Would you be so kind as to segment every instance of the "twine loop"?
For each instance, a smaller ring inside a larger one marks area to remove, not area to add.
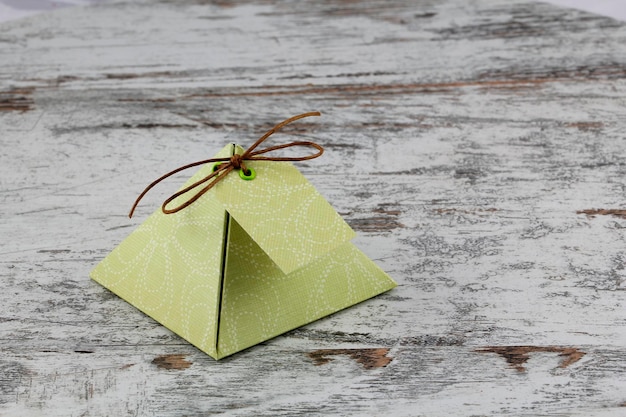
[[[315,142],[305,141],[295,141],[258,150],[254,150],[270,136],[287,124],[299,119],[312,116],[321,116],[320,112],[309,112],[292,117],[276,125],[262,136],[241,155],[237,154],[223,158],[213,158],[195,162],[177,168],[160,177],[147,186],[137,198],[129,213],[129,219],[133,216],[134,211],[145,194],[160,182],[173,175],[189,168],[214,162],[220,162],[219,166],[210,174],[170,196],[163,203],[161,207],[163,213],[168,214],[176,213],[192,204],[224,178],[234,170],[242,170],[247,176],[249,172],[245,165],[245,161],[302,161],[317,158],[323,154],[323,147]],[[317,149],[316,153],[298,157],[276,157],[260,156],[270,152],[290,147],[305,147]],[[200,189],[188,200],[173,208],[167,208],[168,204],[178,197],[201,186],[205,185]]]

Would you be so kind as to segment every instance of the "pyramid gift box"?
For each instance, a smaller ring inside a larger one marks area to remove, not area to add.
[[[274,127],[246,151],[236,145],[227,145],[214,158],[184,166],[156,180],[140,195],[133,209],[146,192],[164,178],[189,167],[202,165],[196,174],[93,269],[90,277],[214,358],[219,359],[365,300],[395,287],[396,283],[349,241],[356,235],[331,206],[290,162],[314,158],[322,154],[322,147],[311,142],[297,142],[255,150],[258,145],[282,126],[300,118],[320,114],[306,113],[287,120]],[[263,156],[270,151],[293,146],[319,149],[316,154],[295,158]]]

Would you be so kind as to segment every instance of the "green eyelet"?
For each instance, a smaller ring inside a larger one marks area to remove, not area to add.
[[[239,171],[239,175],[241,179],[246,180],[253,180],[256,176],[256,171],[252,168],[247,168],[249,172],[247,175],[242,168]]]
[[[217,162],[219,163],[216,163],[213,165],[212,172],[214,172],[218,170],[221,164],[222,163]]]

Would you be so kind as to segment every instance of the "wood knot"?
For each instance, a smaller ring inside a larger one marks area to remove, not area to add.
[[[563,358],[558,366],[563,369],[576,362],[582,358],[586,353],[572,347],[550,346],[488,346],[488,347],[477,349],[476,352],[483,353],[495,353],[501,356],[506,360],[508,364],[519,372],[526,372],[525,364],[529,359],[529,354],[535,352],[539,352],[556,353]]]
[[[360,364],[366,369],[373,369],[385,367],[394,359],[392,357],[388,356],[389,350],[388,348],[362,348],[360,349],[323,349],[314,351],[307,354],[313,360],[315,365],[318,366],[326,364],[334,360],[329,356],[342,355],[346,355]]]
[[[187,355],[183,354],[168,354],[164,355],[158,356],[152,360],[152,363],[161,369],[174,370],[181,370],[189,368],[191,365],[193,363],[185,359]]]

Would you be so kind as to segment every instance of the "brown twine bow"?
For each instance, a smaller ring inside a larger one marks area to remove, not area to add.
[[[246,167],[244,161],[302,161],[317,158],[323,154],[323,148],[319,144],[308,141],[298,141],[269,147],[255,151],[258,146],[274,133],[286,125],[299,119],[312,116],[321,116],[320,112],[309,112],[292,117],[276,125],[261,137],[241,155],[236,154],[230,157],[208,159],[188,164],[175,169],[155,180],[143,190],[134,203],[129,213],[129,218],[131,218],[137,206],[146,193],[161,181],[179,172],[195,166],[216,162],[222,162],[211,174],[177,192],[165,200],[161,207],[163,213],[168,214],[175,213],[191,205],[233,170],[240,169],[248,176],[249,171]],[[257,156],[270,152],[296,146],[311,147],[317,149],[317,153],[301,157],[277,157]],[[207,182],[210,182],[191,198],[173,209],[168,209],[167,205],[180,196]]]

